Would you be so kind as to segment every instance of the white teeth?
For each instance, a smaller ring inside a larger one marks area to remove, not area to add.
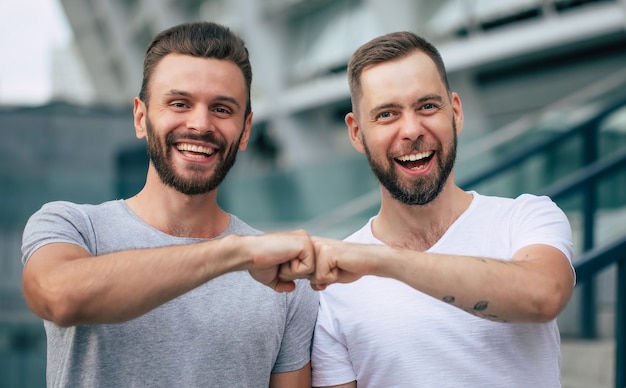
[[[423,152],[415,154],[404,155],[397,158],[397,160],[404,162],[415,161],[429,157],[431,155],[431,151],[427,151],[429,152]]]
[[[213,154],[214,152],[213,148],[204,147],[196,145],[183,143],[179,143],[176,148],[180,151],[189,151],[199,153],[203,153],[209,155]]]

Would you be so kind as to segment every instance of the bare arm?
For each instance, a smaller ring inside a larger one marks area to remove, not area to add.
[[[246,270],[258,281],[278,291],[292,291],[295,286],[292,282],[278,280],[279,264],[293,260],[292,271],[311,272],[313,267],[313,251],[309,237],[304,231],[290,233],[270,234],[258,236],[240,236],[230,235],[220,239],[195,244],[149,249],[123,251],[94,257],[77,245],[65,243],[56,243],[45,245],[33,253],[25,267],[23,275],[23,288],[26,301],[36,314],[61,326],[70,326],[80,324],[122,322],[139,316],[176,297],[216,277],[231,271]]]
[[[271,374],[269,388],[311,388],[311,366],[308,362],[304,367],[299,370],[291,372],[278,373]]]
[[[312,286],[317,289],[323,289],[329,284],[338,282],[345,283],[353,281],[364,275],[374,275],[398,279],[420,291],[477,316],[496,321],[519,322],[544,322],[554,319],[566,305],[572,293],[574,282],[573,272],[565,255],[555,248],[545,245],[533,245],[525,247],[516,252],[511,261],[505,261],[485,258],[427,253],[379,245],[368,245],[314,238],[317,258],[315,275],[311,279]]]

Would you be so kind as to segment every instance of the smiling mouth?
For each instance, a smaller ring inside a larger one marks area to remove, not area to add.
[[[426,152],[415,153],[399,156],[401,157],[393,158],[396,162],[405,168],[412,170],[418,170],[424,168],[432,158],[434,154],[434,151],[424,151]]]
[[[214,154],[217,151],[214,148],[185,143],[177,143],[176,146],[177,150],[187,157],[192,158],[198,159],[207,158]]]

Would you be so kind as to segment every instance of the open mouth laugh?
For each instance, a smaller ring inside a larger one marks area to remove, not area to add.
[[[216,149],[209,147],[201,146],[192,144],[184,143],[177,143],[175,148],[185,156],[190,158],[199,159],[208,158],[216,152]]]
[[[394,159],[396,162],[405,168],[412,170],[418,170],[424,168],[430,161],[434,155],[434,151],[430,150],[432,151],[428,151],[403,155]]]

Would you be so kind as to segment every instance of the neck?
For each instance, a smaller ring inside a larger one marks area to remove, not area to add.
[[[392,198],[387,191],[382,188],[382,200],[380,210],[372,225],[372,231],[377,238],[389,245],[424,251],[434,245],[443,235],[447,230],[469,206],[472,200],[472,195],[462,190],[452,183],[446,185],[438,196],[428,204],[411,206],[403,204]]]
[[[135,196],[126,200],[127,204],[132,211],[146,223],[167,234],[178,237],[211,238],[218,236],[227,228],[230,221],[230,216],[220,208],[217,202],[217,189],[205,194],[195,195],[185,195],[168,186],[164,185],[160,180],[148,179],[143,189]]]

